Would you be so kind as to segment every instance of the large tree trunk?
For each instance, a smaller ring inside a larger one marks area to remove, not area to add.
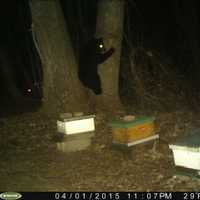
[[[33,30],[36,35],[37,43],[42,62],[44,74],[43,89],[43,110],[49,112],[78,111],[87,109],[85,94],[83,92],[82,87],[78,79],[77,70],[77,65],[73,52],[69,35],[66,29],[66,26],[59,0],[31,0],[31,6],[33,22]]]
[[[101,80],[102,90],[102,94],[96,97],[97,101],[97,107],[100,107],[112,112],[122,108],[121,103],[119,96],[119,87],[118,89],[119,81],[119,76],[120,58],[121,54],[122,36],[123,32],[124,14],[124,0],[99,0],[98,5],[97,22],[96,33],[96,37],[103,37],[105,45],[108,50],[112,45],[115,49],[114,54],[105,62],[99,66],[99,73]]]

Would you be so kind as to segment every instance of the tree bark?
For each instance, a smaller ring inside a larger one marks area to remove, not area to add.
[[[39,53],[42,61],[43,69],[44,73],[43,86],[43,104],[42,109],[46,112],[64,112],[83,111],[88,109],[87,104],[86,98],[81,85],[78,79],[77,70],[77,63],[76,63],[69,35],[66,26],[59,0],[31,0],[31,6],[33,22],[33,32],[36,36]]]
[[[119,78],[120,58],[121,54],[122,36],[123,32],[124,14],[124,0],[99,0],[98,5],[97,16],[96,37],[103,37],[104,42],[107,49],[109,49],[111,46],[115,48],[114,54],[106,61],[99,66],[99,74],[101,79],[102,91],[103,91],[101,95],[96,96],[96,106],[103,108],[109,112],[113,112],[119,109],[122,109],[122,105],[119,96],[119,87],[118,89],[119,82]]]

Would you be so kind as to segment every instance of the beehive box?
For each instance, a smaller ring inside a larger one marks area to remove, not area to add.
[[[66,118],[62,118],[57,121],[57,131],[61,133],[67,134],[68,135],[77,134],[81,133],[94,131],[95,129],[94,119],[95,115],[89,115],[87,116],[72,117]]]
[[[84,133],[72,135],[66,135],[63,140],[64,141],[58,142],[57,143],[57,148],[59,151],[66,152],[74,152],[84,150],[90,146],[92,141],[93,136],[94,138],[94,133],[90,132],[92,133]]]
[[[158,136],[155,137],[154,123],[155,118],[153,117],[142,117],[129,121],[125,121],[120,119],[112,121],[109,125],[112,127],[112,131],[113,141],[115,143],[120,143],[125,144],[135,142],[139,140],[144,140],[148,138],[151,139],[156,139]]]
[[[188,135],[188,136],[183,137],[176,142],[175,144],[170,144],[169,147],[173,152],[174,162],[176,166],[179,166],[192,169],[199,170],[200,170],[200,129],[193,131],[193,133]]]

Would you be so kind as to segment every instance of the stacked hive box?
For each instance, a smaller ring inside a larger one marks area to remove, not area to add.
[[[83,116],[71,117],[69,116],[65,118],[65,117],[60,118],[57,122],[57,126],[58,134],[59,134],[64,136],[62,140],[58,142],[57,143],[57,148],[62,151],[65,152],[70,152],[82,150],[86,149],[91,143],[91,140],[94,135],[95,126],[94,121],[94,115],[90,115],[88,116]]]
[[[154,126],[154,122],[155,118],[153,117],[141,117],[129,121],[125,121],[121,119],[115,120],[113,120],[110,124],[110,125],[112,128],[113,143],[116,144],[121,144],[126,146],[130,146],[134,145],[148,141],[155,139],[159,137],[158,135],[155,135]]]

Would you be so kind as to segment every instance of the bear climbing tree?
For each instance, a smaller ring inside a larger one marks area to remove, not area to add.
[[[84,86],[90,89],[97,95],[98,95],[102,93],[101,82],[98,72],[98,64],[102,63],[106,60],[113,54],[114,50],[114,48],[110,48],[107,52],[104,46],[103,39],[101,38],[95,39],[97,38],[93,38],[85,45],[84,46],[80,56],[79,65],[79,73],[78,71],[80,81],[82,82]]]
[[[33,22],[33,31],[36,35],[44,72],[44,80],[43,89],[44,93],[42,110],[46,112],[51,112],[51,113],[80,110],[86,110],[91,108],[91,105],[83,89],[82,85],[78,79],[78,75],[75,58],[67,28],[65,25],[64,18],[59,1],[53,0],[49,1],[33,0],[31,1],[31,7]],[[96,34],[97,39],[103,37],[105,45],[108,49],[113,46],[116,49],[114,54],[112,47],[107,53],[109,58],[99,65],[94,65],[99,68],[94,69],[96,78],[96,86],[94,90],[91,85],[85,82],[86,86],[91,88],[95,93],[102,93],[99,95],[95,95],[92,97],[97,109],[101,107],[102,108],[113,111],[113,105],[120,104],[118,89],[119,73],[123,24],[123,19],[124,11],[123,0],[102,0],[98,2]],[[100,106],[102,102],[103,106]],[[112,109],[108,109],[109,106]],[[82,73],[80,69],[80,74]]]

